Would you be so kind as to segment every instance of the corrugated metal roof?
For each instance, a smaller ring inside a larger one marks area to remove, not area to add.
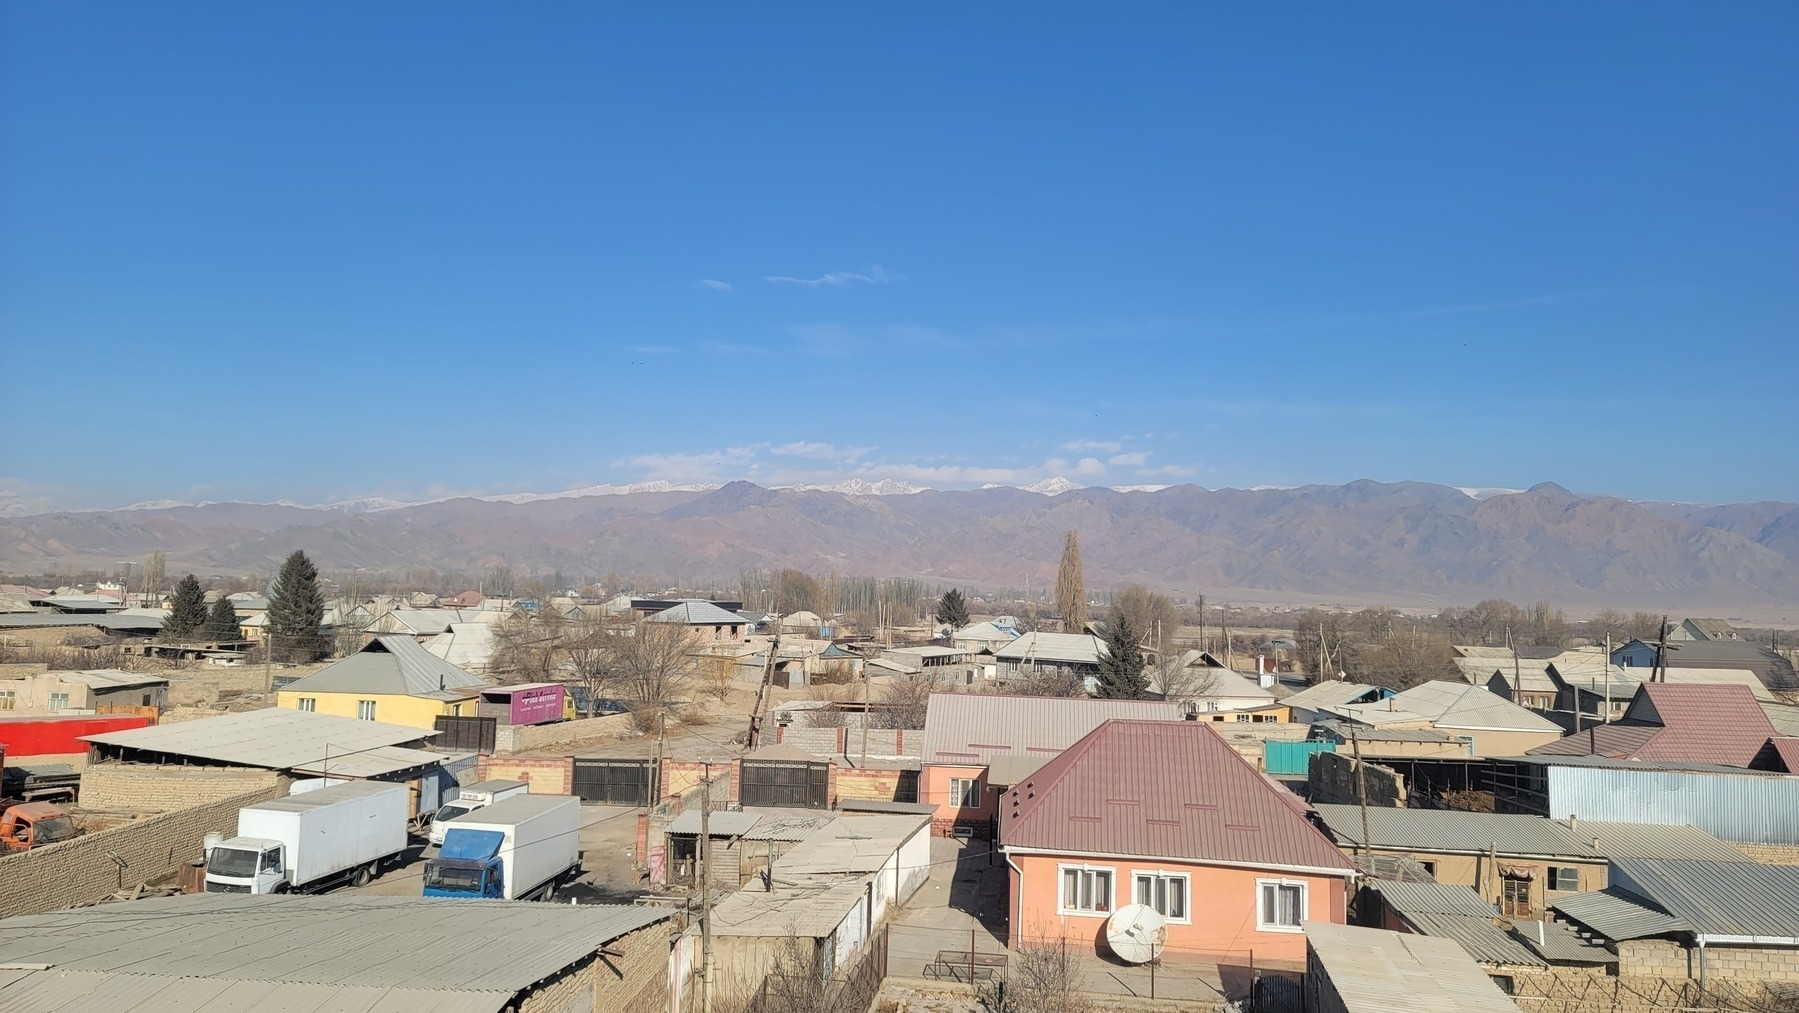
[[[502,991],[480,991],[233,980],[156,975],[73,971],[54,968],[24,974],[20,980],[0,987],[0,1009],[12,1013],[62,1013],[71,1009],[91,1013],[163,1013],[204,1009],[205,1013],[254,1013],[271,1010],[306,1011],[310,1013],[493,1013],[506,1007],[513,993]]]
[[[819,875],[861,874],[877,872],[904,843],[929,828],[930,817],[925,815],[864,814],[843,816],[820,827],[804,837],[794,848],[778,860],[784,877],[801,877]]]
[[[1001,839],[1006,846],[1069,853],[1159,857],[1217,863],[1350,871],[1351,861],[1281,795],[1282,790],[1253,767],[1205,722],[1113,720],[1109,721],[1001,797]]]
[[[1799,738],[1789,737],[1780,737],[1769,740],[1780,760],[1783,767],[1789,773],[1799,774]]]
[[[937,805],[926,803],[915,803],[839,798],[837,805],[839,811],[905,814],[934,814],[938,809]]]
[[[666,911],[623,905],[572,906],[496,901],[450,901],[436,898],[264,896],[196,894],[0,920],[0,963],[48,963],[59,969],[253,981],[403,988],[516,992],[587,957],[607,942],[670,916]]]
[[[1640,898],[1633,898],[1614,887],[1605,890],[1571,895],[1550,902],[1549,907],[1607,939],[1619,941],[1691,931],[1689,926],[1680,919],[1657,908]]]
[[[1423,912],[1406,912],[1403,917],[1419,934],[1455,940],[1473,960],[1485,963],[1545,967],[1547,962],[1497,925],[1493,913],[1477,916]]]
[[[741,616],[705,601],[686,601],[650,615],[643,621],[658,623],[674,623],[690,625],[743,625],[746,620]]]
[[[167,678],[150,673],[129,672],[116,669],[63,671],[54,670],[39,673],[65,683],[85,685],[101,691],[116,689],[170,684]]]
[[[1052,633],[1032,632],[1023,634],[994,653],[996,658],[1023,662],[1038,661],[1097,665],[1099,657],[1106,652],[1104,640],[1091,634]]]
[[[1396,694],[1389,702],[1398,709],[1426,715],[1437,728],[1473,730],[1561,731],[1561,726],[1482,687],[1444,681],[1431,681]]]
[[[82,626],[90,626],[114,631],[161,630],[164,621],[162,617],[137,615],[20,613],[0,614],[0,628],[30,628]]]
[[[1743,861],[1736,864],[1678,860],[1614,859],[1611,868],[1612,887],[1649,901],[1685,921],[1695,933],[1718,936],[1754,936],[1785,940],[1799,939],[1799,867],[1770,865]]]
[[[1496,847],[1500,854],[1594,859],[1628,857],[1692,858],[1710,862],[1742,862],[1743,853],[1705,832],[1690,826],[1576,820],[1574,825],[1540,816],[1373,807],[1367,809],[1371,847],[1440,852],[1479,853]],[[1334,837],[1346,846],[1362,844],[1362,810],[1355,805],[1319,804],[1314,808]]]
[[[1107,700],[1036,697],[993,694],[932,693],[928,703],[922,757],[925,763],[982,765],[997,757],[1012,757],[1042,764],[1078,741],[1112,718],[1160,720],[1180,720],[1179,705],[1160,701]]]
[[[410,635],[379,636],[357,653],[288,685],[286,690],[298,693],[365,693],[373,695],[438,696],[444,691],[453,691],[458,698],[472,695],[465,691],[482,689],[489,685],[485,680],[456,666],[433,654]]]
[[[1482,899],[1472,887],[1431,882],[1376,881],[1370,882],[1369,887],[1379,892],[1384,902],[1393,909],[1408,913],[1456,914],[1492,918],[1498,914],[1494,905]]]
[[[1513,920],[1511,934],[1532,952],[1552,963],[1607,964],[1619,959],[1602,945],[1584,938],[1564,922],[1528,920]]]
[[[1309,921],[1304,924],[1309,950],[1316,958],[1329,987],[1340,998],[1347,1013],[1439,1013],[1449,1009],[1465,1013],[1517,1013],[1518,1008],[1454,940],[1442,938]]]
[[[270,708],[81,737],[86,741],[137,750],[216,761],[221,763],[281,770],[307,767],[362,751],[428,740],[437,734],[433,731],[283,708]]]
[[[1640,683],[1622,721],[1578,732],[1528,752],[1532,755],[1571,755],[1586,754],[1660,761],[1708,763],[1746,768],[1777,731],[1748,687],[1734,684],[1689,685],[1673,683]]]
[[[1350,682],[1333,680],[1320,683],[1283,698],[1281,702],[1292,707],[1309,710],[1316,710],[1346,704],[1366,694],[1379,692],[1377,687]]]
[[[430,751],[397,746],[384,746],[342,755],[321,757],[318,761],[293,767],[293,772],[324,777],[371,778],[453,761],[458,758],[473,755],[468,753]]]

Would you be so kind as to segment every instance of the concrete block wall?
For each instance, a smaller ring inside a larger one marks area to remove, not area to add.
[[[496,730],[496,752],[514,753],[563,747],[584,742],[634,737],[636,733],[631,714],[626,713],[543,725],[525,726],[500,725]]]
[[[277,772],[256,768],[219,768],[166,765],[102,763],[88,766],[82,773],[79,803],[86,808],[131,810],[141,812],[164,812],[260,791],[271,791],[285,783]]]
[[[1308,780],[1310,801],[1314,803],[1356,804],[1359,798],[1354,758],[1343,753],[1320,752],[1311,756]],[[1370,806],[1403,807],[1407,804],[1407,793],[1403,777],[1391,768],[1364,760],[1367,801]]]
[[[236,832],[238,809],[287,794],[286,783],[148,817],[63,842],[0,858],[0,917],[62,910],[76,904],[96,901],[142,882],[154,883],[173,877],[181,865],[201,859],[203,836],[214,831],[228,836]],[[122,870],[108,855],[116,855],[127,863]]]
[[[1776,865],[1799,865],[1799,846],[1732,842],[1733,846],[1747,855],[1752,861]]]
[[[876,767],[862,768],[839,768],[836,772],[833,801],[840,799],[848,799],[882,801],[898,801],[899,787],[904,772],[897,769],[883,769]]]
[[[573,793],[573,757],[528,758],[524,757],[482,757],[477,766],[477,780],[508,779],[526,782],[530,793],[564,795]]]

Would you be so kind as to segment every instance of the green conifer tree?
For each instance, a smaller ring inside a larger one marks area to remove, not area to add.
[[[1103,698],[1126,699],[1143,699],[1147,694],[1149,685],[1144,673],[1145,665],[1140,646],[1141,636],[1133,627],[1128,617],[1118,614],[1107,625],[1106,652],[1100,656],[1100,672],[1097,682],[1096,695]]]
[[[241,633],[239,619],[234,606],[228,597],[221,596],[213,605],[202,628],[206,639],[214,641],[235,641],[240,639]]]
[[[318,660],[326,656],[330,647],[322,632],[325,603],[316,568],[303,551],[296,550],[284,562],[275,582],[266,617],[265,633],[270,639],[270,648],[275,658],[282,661],[304,663]]]
[[[177,640],[190,638],[207,621],[207,609],[203,591],[195,575],[190,573],[177,583],[173,594],[171,613],[164,621],[163,636],[168,639]]]
[[[970,615],[966,599],[960,589],[951,588],[940,597],[935,614],[937,621],[950,626],[953,630],[969,625]]]

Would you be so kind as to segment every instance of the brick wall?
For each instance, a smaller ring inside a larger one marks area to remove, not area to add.
[[[607,943],[606,949],[620,955],[597,955],[578,965],[568,973],[537,988],[517,1006],[520,1013],[630,1013],[665,1008],[669,952],[669,923],[661,921]]]
[[[1358,804],[1357,778],[1354,758],[1343,753],[1322,752],[1311,756],[1309,772],[1309,800],[1314,803]],[[1403,777],[1392,769],[1376,763],[1364,761],[1367,801],[1370,806],[1389,807],[1405,807],[1407,795]]]
[[[501,725],[496,730],[496,752],[512,753],[563,747],[583,742],[634,737],[637,733],[630,714],[625,713],[544,725]]]
[[[899,787],[903,772],[897,769],[868,768],[840,768],[835,771],[834,799],[848,799],[886,801],[898,801]]]
[[[1799,865],[1799,847],[1788,845],[1779,845],[1744,843],[1733,843],[1733,846],[1748,855],[1751,860],[1765,864],[1782,865]]]
[[[258,791],[272,790],[284,783],[280,775],[273,771],[254,768],[215,768],[168,765],[102,763],[87,767],[81,776],[80,803],[84,808],[132,810],[142,812],[164,812]]]
[[[482,757],[477,766],[478,780],[507,779],[527,782],[529,793],[566,795],[573,794],[573,757],[526,758],[522,757]]]
[[[99,832],[0,859],[0,917],[60,910],[76,904],[96,901],[142,882],[158,882],[173,876],[182,865],[201,859],[204,834],[216,832],[230,836],[236,829],[239,808],[286,794],[286,785],[281,785],[141,819]],[[122,858],[127,865],[121,870],[108,854]]]

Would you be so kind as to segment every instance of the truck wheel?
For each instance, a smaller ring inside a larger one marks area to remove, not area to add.
[[[359,888],[367,886],[373,878],[372,870],[373,864],[361,867],[356,870],[352,878],[352,885]]]
[[[556,880],[551,880],[544,888],[540,894],[539,899],[545,902],[553,900],[556,894],[558,884]]]

